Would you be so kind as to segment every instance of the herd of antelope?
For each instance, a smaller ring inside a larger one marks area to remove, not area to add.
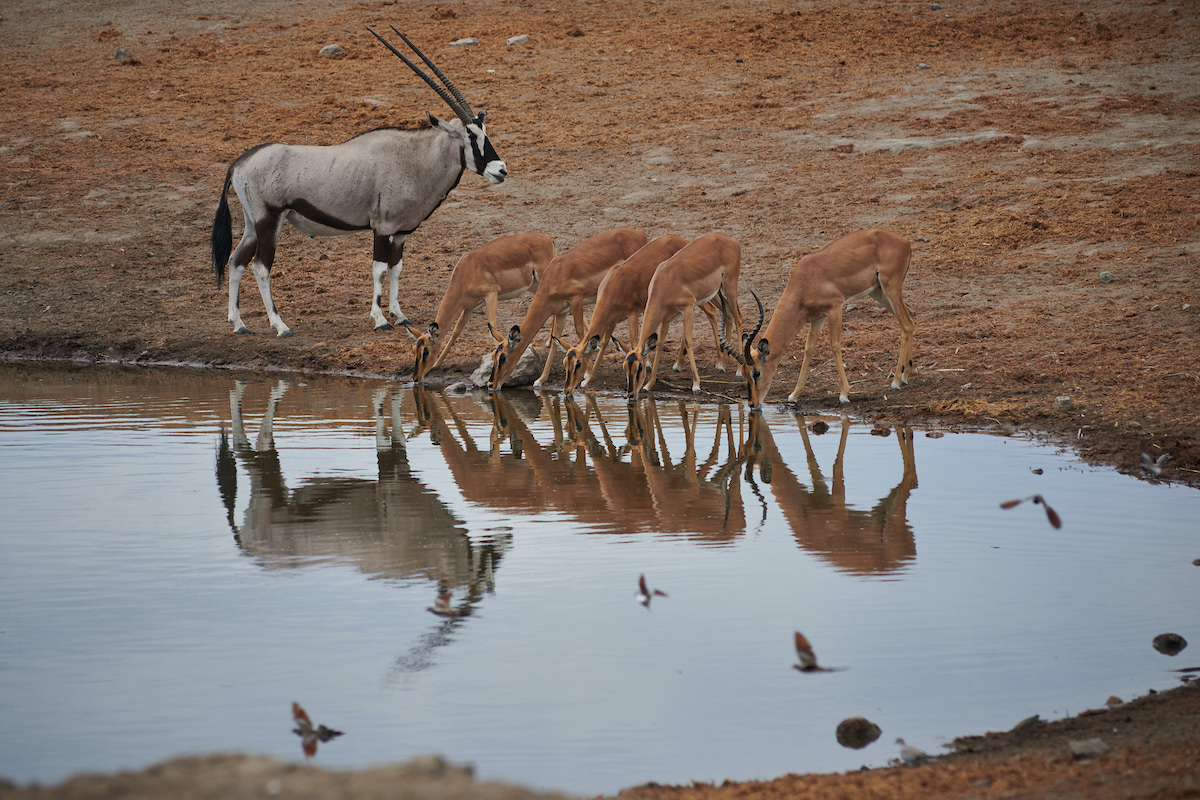
[[[259,145],[236,159],[227,172],[212,230],[212,254],[218,280],[229,270],[228,318],[237,333],[249,333],[238,311],[239,284],[247,265],[255,276],[270,323],[280,337],[292,335],[271,299],[269,280],[279,234],[286,220],[310,236],[339,235],[369,228],[374,236],[372,319],[376,329],[392,328],[382,309],[383,276],[390,278],[390,315],[416,339],[414,379],[419,384],[444,361],[461,334],[471,311],[485,307],[488,329],[495,342],[489,387],[499,391],[548,319],[552,319],[545,365],[535,385],[543,385],[550,375],[556,345],[565,350],[566,391],[590,386],[610,341],[622,353],[627,395],[632,400],[655,384],[660,353],[672,320],[682,316],[683,335],[674,368],[681,371],[685,354],[692,370],[692,392],[701,391],[692,330],[697,306],[710,321],[718,348],[717,370],[724,372],[732,357],[746,383],[750,408],[760,409],[781,359],[803,325],[810,325],[799,378],[788,400],[794,402],[803,390],[821,329],[827,321],[843,404],[849,402],[849,386],[841,355],[842,308],[845,302],[869,295],[898,318],[902,335],[892,389],[907,383],[912,369],[914,320],[901,295],[912,249],[906,240],[886,230],[861,230],[842,237],[797,261],[761,340],[765,311],[755,292],[759,321],[745,334],[737,293],[742,258],[739,242],[724,233],[710,233],[690,241],[670,233],[649,241],[644,233],[625,226],[599,234],[556,256],[552,238],[533,232],[499,238],[463,256],[454,269],[434,322],[419,336],[397,304],[404,240],[440,205],[468,167],[494,184],[504,181],[508,171],[485,133],[486,111],[476,114],[442,71],[403,34],[391,28],[437,76],[437,82],[375,31],[370,32],[438,93],[459,119],[447,122],[430,115],[429,129],[381,128],[332,146]],[[523,321],[504,335],[498,330],[498,302],[533,293]],[[228,188],[237,192],[246,222],[241,242],[233,249]],[[562,338],[567,311],[572,315],[577,341],[570,347]],[[628,347],[613,332],[620,321],[628,320]],[[585,324],[584,305],[595,302],[591,319]],[[731,322],[736,348],[725,337]]]

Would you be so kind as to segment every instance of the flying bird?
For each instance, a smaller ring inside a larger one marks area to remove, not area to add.
[[[644,574],[639,577],[639,588],[636,596],[639,603],[640,603],[648,609],[653,596],[660,596],[665,597],[669,595],[658,589],[650,590],[647,586]]]
[[[1055,510],[1049,506],[1040,494],[1036,494],[1028,497],[1010,500],[1000,504],[1001,509],[1010,509],[1026,501],[1031,501],[1035,504],[1041,504],[1044,508],[1048,519],[1051,525],[1058,530],[1062,525],[1061,519]]]
[[[344,735],[342,731],[333,730],[322,724],[316,727],[313,726],[309,717],[302,707],[297,703],[293,701],[292,710],[294,721],[297,727],[292,732],[301,737],[303,751],[306,757],[312,757],[316,754],[319,742],[327,742],[339,736]]]
[[[1166,463],[1171,457],[1169,453],[1163,453],[1156,458],[1151,455],[1143,444],[1141,451],[1142,470],[1153,477],[1157,477],[1161,475]]]
[[[906,764],[918,764],[932,760],[934,758],[918,748],[913,747],[906,744],[903,738],[897,738],[896,742],[900,747],[900,761]]]
[[[793,665],[794,669],[803,672],[830,672],[843,670],[845,667],[823,667],[818,664],[815,654],[805,635],[797,631],[794,635],[794,640],[799,660],[798,664]]]

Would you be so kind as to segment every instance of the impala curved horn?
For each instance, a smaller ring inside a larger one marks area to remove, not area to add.
[[[391,25],[392,30],[428,65],[446,86],[440,85],[410,59],[374,30],[368,27],[367,30],[389,49],[395,55],[401,59],[411,70],[425,81],[446,103],[466,125],[475,123],[475,114],[458,90],[439,68],[403,34]]]
[[[726,335],[726,323],[728,304],[722,287],[718,292],[719,307],[721,311],[718,326],[718,340],[723,350],[730,355],[740,364],[745,365],[746,361],[740,353],[727,342]]]
[[[756,327],[748,334],[744,334],[742,341],[745,361],[742,363],[748,363],[754,360],[751,351],[754,341],[761,329],[763,324],[765,315],[763,306],[759,297],[752,289],[751,293],[757,305],[759,317]]]

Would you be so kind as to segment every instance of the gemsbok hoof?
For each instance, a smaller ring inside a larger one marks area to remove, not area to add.
[[[293,332],[289,329],[283,331],[279,333],[277,338],[286,338],[294,336]]]
[[[373,329],[376,331],[389,331],[393,329],[393,325],[385,322],[384,324],[378,325]]]
[[[235,334],[240,334],[249,335],[253,333],[247,327],[243,326],[235,330]]]

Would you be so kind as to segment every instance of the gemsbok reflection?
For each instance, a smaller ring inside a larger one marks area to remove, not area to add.
[[[887,574],[903,569],[916,555],[913,533],[906,514],[907,501],[917,485],[912,432],[908,427],[896,426],[895,431],[900,450],[903,470],[900,482],[869,511],[851,508],[846,503],[844,459],[850,423],[843,417],[837,455],[834,462],[832,491],[818,464],[802,416],[795,416],[805,453],[812,486],[805,486],[782,460],[769,427],[761,413],[749,416],[749,431],[745,449],[748,474],[757,464],[763,482],[769,484],[776,503],[786,519],[800,548],[825,558],[840,570],[861,575]]]
[[[401,394],[391,394],[392,429],[389,436],[385,410],[389,389],[375,390],[372,400],[378,473],[377,480],[334,476],[313,476],[289,487],[274,442],[274,424],[279,406],[293,381],[279,380],[271,389],[255,443],[252,447],[243,427],[242,404],[248,383],[239,379],[230,393],[232,438],[222,432],[216,466],[218,484],[233,533],[242,551],[267,569],[286,569],[320,560],[350,564],[372,578],[427,579],[436,582],[438,596],[454,591],[462,597],[456,604],[460,616],[465,616],[493,585],[495,568],[511,540],[511,532],[472,543],[467,531],[433,491],[418,481],[411,471],[400,421]],[[249,478],[249,498],[241,525],[235,520],[239,461]]]

